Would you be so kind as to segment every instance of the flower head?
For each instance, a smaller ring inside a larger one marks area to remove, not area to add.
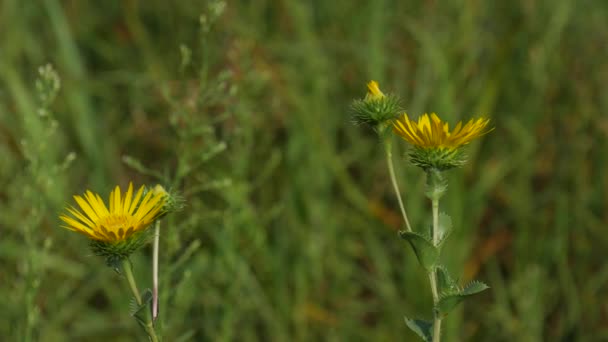
[[[65,209],[70,215],[64,214],[59,218],[65,223],[62,227],[85,235],[91,239],[91,245],[97,254],[108,257],[108,264],[128,256],[147,241],[147,237],[144,233],[153,221],[162,214],[166,195],[163,191],[146,191],[144,186],[140,187],[135,196],[131,182],[127,191],[122,197],[119,185],[109,195],[109,209],[100,196],[87,190],[83,197],[75,194],[74,198],[80,207],[82,212],[71,206]]]
[[[388,127],[390,127],[391,121],[395,119],[400,111],[399,100],[396,96],[390,94],[386,95],[381,91],[377,82],[375,81],[370,81],[367,85],[368,92],[365,97],[366,98],[355,100],[351,107],[353,114],[354,121],[357,123],[362,123],[370,125],[379,133],[384,133]]]
[[[427,114],[422,115],[417,122],[409,119],[408,115],[405,112],[401,118],[393,122],[394,131],[404,139],[414,145],[421,148],[446,148],[451,149],[458,148],[467,144],[475,138],[491,131],[485,129],[489,122],[489,119],[480,118],[471,120],[463,126],[460,121],[451,133],[449,130],[449,124],[442,121],[434,112],[430,116]]]
[[[487,129],[490,120],[485,118],[471,119],[465,125],[460,121],[450,133],[449,124],[441,120],[435,113],[422,115],[417,121],[411,120],[405,112],[400,119],[393,121],[393,131],[414,146],[414,150],[411,154],[412,160],[415,164],[425,169],[434,168],[442,170],[447,169],[464,164],[465,160],[461,147],[469,143],[474,139],[491,131],[493,129]]]
[[[164,194],[160,192],[149,191],[143,198],[144,186],[140,187],[133,198],[133,187],[132,182],[122,199],[119,185],[112,191],[109,198],[109,211],[99,195],[88,190],[83,197],[77,195],[73,196],[85,215],[73,207],[66,209],[73,217],[64,214],[59,217],[66,223],[63,227],[83,234],[94,240],[109,242],[119,242],[128,238],[134,234],[147,228],[162,211]]]

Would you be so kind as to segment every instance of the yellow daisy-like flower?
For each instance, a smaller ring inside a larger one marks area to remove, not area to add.
[[[404,113],[401,118],[393,121],[393,131],[415,147],[410,151],[410,159],[412,163],[422,168],[426,171],[433,170],[445,170],[464,165],[466,161],[466,157],[461,147],[467,144],[475,138],[490,132],[493,129],[486,129],[489,123],[489,119],[482,118],[472,119],[465,124],[460,121],[451,132],[448,123],[441,120],[435,113],[422,115],[417,122],[409,119],[408,115]]]
[[[74,198],[82,210],[82,212],[72,207],[65,208],[73,217],[64,214],[59,218],[67,224],[62,227],[78,232],[87,236],[91,239],[102,243],[117,244],[124,242],[135,234],[144,231],[157,218],[162,214],[166,195],[165,191],[149,191],[143,196],[145,186],[141,186],[133,198],[133,186],[131,182],[126,193],[122,198],[119,185],[109,195],[109,210],[99,195],[87,190],[84,196],[75,195]]]
[[[463,125],[460,121],[455,128],[450,132],[448,123],[441,120],[435,113],[422,115],[417,122],[409,119],[408,115],[405,112],[401,117],[393,122],[394,131],[405,140],[417,147],[425,149],[456,149],[467,144],[474,139],[491,131],[492,129],[486,129],[490,120],[484,118],[472,119]]]

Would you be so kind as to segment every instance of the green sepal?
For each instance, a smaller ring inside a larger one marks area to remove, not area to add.
[[[409,319],[408,317],[404,317],[405,322],[408,327],[426,342],[432,342],[433,332],[433,322],[424,320],[414,319]]]
[[[466,298],[470,296],[481,292],[489,288],[485,283],[477,281],[473,281],[463,288],[457,291],[451,291],[442,294],[438,303],[435,309],[443,316],[447,315],[452,309]]]
[[[462,148],[451,148],[429,147],[421,147],[415,146],[409,151],[410,162],[426,171],[433,169],[440,171],[448,170],[457,167],[463,166],[466,162],[466,156]]]
[[[146,319],[145,315],[147,314],[145,310],[149,307],[149,305],[152,301],[153,296],[151,290],[148,288],[142,292],[141,296],[142,302],[140,306],[137,302],[133,297],[130,304],[130,315],[134,317],[138,322],[141,325],[145,328],[146,326]]]
[[[453,279],[452,279],[444,265],[438,265],[436,268],[438,291],[440,293],[451,293],[458,292],[459,288],[457,282]]]
[[[119,269],[121,261],[129,257],[134,252],[151,240],[153,230],[147,229],[143,231],[135,233],[126,239],[118,242],[108,242],[96,240],[91,240],[89,244],[94,254],[105,258],[108,266],[116,270],[120,273]]]
[[[366,124],[371,126],[380,134],[379,128],[383,128],[390,127],[392,120],[396,119],[401,111],[400,100],[397,96],[390,94],[376,99],[371,98],[359,99],[352,102],[351,109],[353,120],[356,124]]]
[[[452,221],[450,216],[442,212],[439,214],[438,223],[438,228],[437,232],[438,236],[439,246],[443,245],[443,244],[452,231]]]
[[[434,246],[430,240],[430,239],[416,232],[400,231],[399,234],[400,237],[408,241],[415,253],[417,257],[419,262],[425,270],[430,271],[434,270],[439,258],[439,249]]]

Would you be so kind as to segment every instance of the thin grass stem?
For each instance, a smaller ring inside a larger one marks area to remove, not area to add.
[[[159,260],[159,248],[160,226],[160,220],[157,220],[155,224],[154,240],[153,247],[153,275],[152,308],[152,320],[155,321],[158,316],[158,288],[159,284],[158,280]]]

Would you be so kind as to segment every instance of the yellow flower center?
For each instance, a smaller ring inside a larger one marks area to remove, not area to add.
[[[122,214],[113,214],[108,216],[100,218],[96,223],[99,228],[100,232],[103,232],[109,240],[121,240],[131,235],[135,228],[132,222],[133,222],[132,217]]]

